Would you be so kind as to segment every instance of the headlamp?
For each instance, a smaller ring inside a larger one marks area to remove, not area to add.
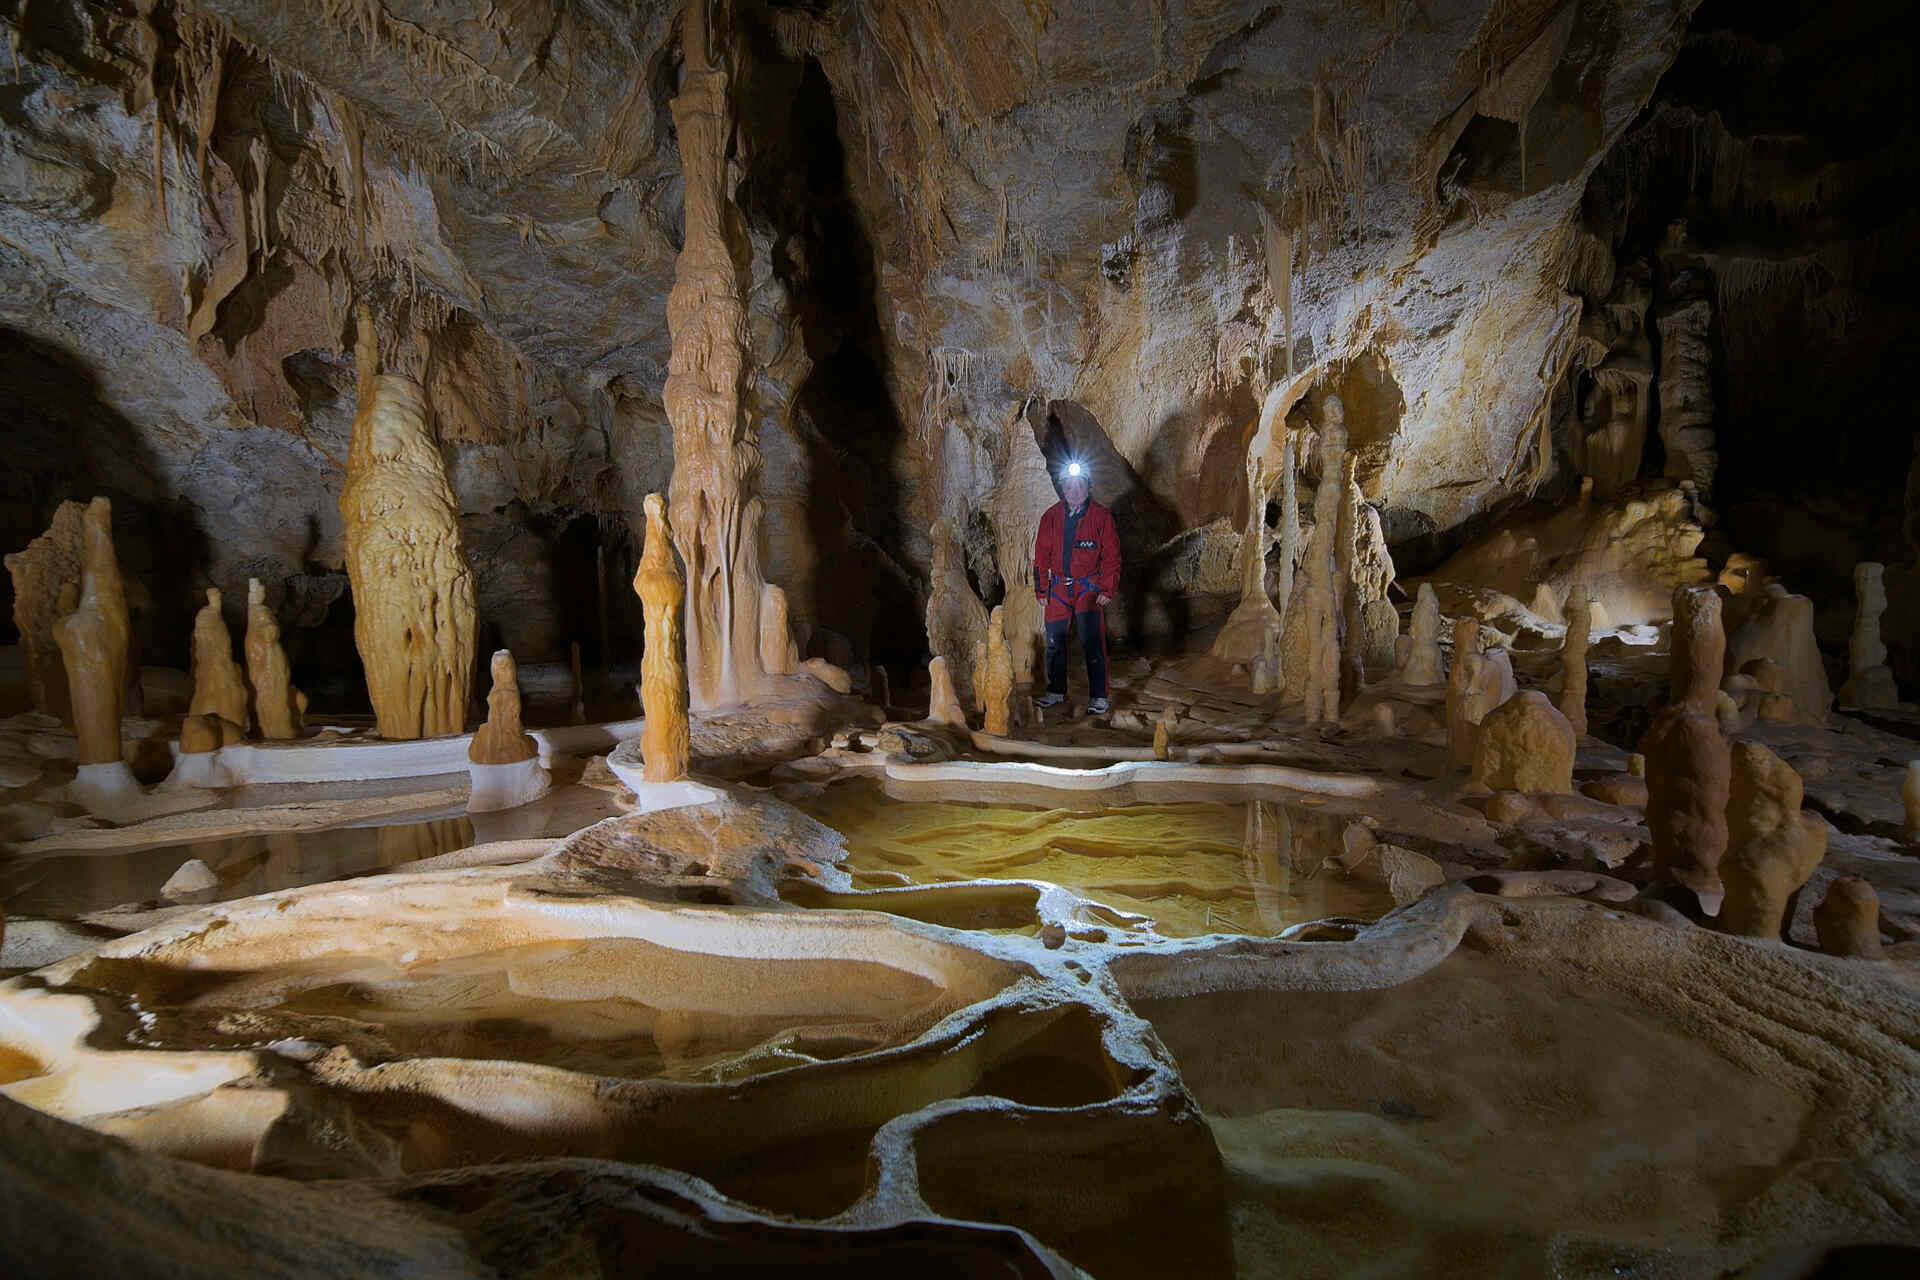
[[[1078,461],[1070,461],[1067,465],[1065,473],[1067,477],[1079,477],[1083,475],[1083,471],[1082,464]]]

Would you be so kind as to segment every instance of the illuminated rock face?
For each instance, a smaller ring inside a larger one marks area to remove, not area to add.
[[[244,643],[248,677],[253,689],[254,712],[261,737],[271,740],[291,739],[301,731],[306,701],[305,695],[291,685],[291,667],[281,643],[278,619],[267,603],[263,584],[257,579],[250,579],[248,589],[247,629]]]
[[[361,312],[361,401],[355,420],[340,508],[346,526],[345,553],[355,612],[355,634],[379,731],[384,738],[405,739],[460,733],[464,728],[476,640],[474,577],[463,550],[457,511],[438,448],[428,431],[425,400],[420,384],[399,375],[373,375],[372,320]]]
[[[83,523],[86,505],[75,502],[62,502],[47,530],[21,551],[6,555],[5,565],[11,575],[14,591],[13,616],[22,646],[31,705],[37,711],[65,718],[71,714],[66,674],[59,646],[54,642],[53,627],[57,619],[73,609],[72,601],[61,609],[62,591],[79,583],[82,570]]]
[[[1567,720],[1542,693],[1530,690],[1516,694],[1484,716],[1477,727],[1472,779],[1477,785],[1495,790],[1559,794],[1571,793],[1576,736]]]
[[[110,501],[94,497],[85,511],[82,529],[82,575],[77,609],[53,623],[52,636],[63,657],[78,744],[79,765],[121,764],[122,758],[120,726],[127,671],[130,626],[122,581],[112,542]]]
[[[248,721],[248,687],[234,656],[231,636],[223,615],[221,592],[209,587],[206,604],[196,617],[192,642],[194,695],[189,708],[190,716],[212,715],[219,720],[223,746],[243,741]]]
[[[687,776],[689,749],[689,695],[681,626],[686,589],[675,558],[665,501],[656,493],[645,498],[646,532],[642,560],[633,584],[643,603],[646,629],[646,649],[643,657],[641,691],[645,723],[641,742],[647,782],[674,782]]]

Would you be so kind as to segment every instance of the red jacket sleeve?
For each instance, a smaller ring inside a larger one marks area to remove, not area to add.
[[[1050,508],[1041,515],[1035,542],[1033,589],[1037,598],[1044,598],[1047,594],[1049,580],[1047,575],[1050,551],[1052,564],[1057,565],[1059,557],[1056,537],[1050,537],[1049,523],[1054,515],[1054,508]]]
[[[1094,577],[1099,593],[1111,596],[1117,593],[1121,569],[1121,555],[1117,537],[1117,529],[1110,511],[1104,507],[1100,507],[1101,524],[1098,536],[1100,560]]]

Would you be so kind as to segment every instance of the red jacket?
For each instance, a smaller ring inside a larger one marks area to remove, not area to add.
[[[1121,560],[1116,527],[1108,508],[1090,499],[1076,522],[1068,572],[1062,573],[1063,538],[1068,515],[1064,501],[1053,504],[1040,519],[1035,549],[1035,594],[1044,604],[1046,621],[1066,620],[1075,613],[1096,609],[1099,595],[1113,595],[1118,588]]]

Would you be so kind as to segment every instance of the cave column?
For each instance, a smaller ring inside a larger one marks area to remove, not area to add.
[[[729,76],[711,50],[707,0],[688,0],[683,16],[684,71],[681,92],[672,103],[685,187],[685,234],[667,307],[672,349],[663,397],[674,438],[674,470],[669,493],[674,537],[686,569],[685,632],[692,703],[703,708],[734,704],[762,683],[759,641],[761,503],[756,493],[761,458],[758,443],[742,407],[747,348],[744,301],[729,237],[726,159],[733,127],[729,104]]]

